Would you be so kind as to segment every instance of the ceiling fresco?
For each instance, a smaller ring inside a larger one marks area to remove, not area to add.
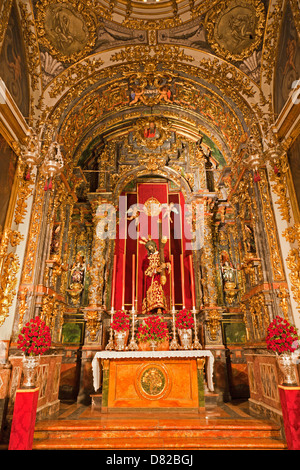
[[[275,120],[272,93],[272,82],[276,59],[276,45],[278,40],[284,0],[212,0],[133,1],[129,0],[68,0],[61,2],[54,0],[14,0],[18,9],[26,48],[32,95],[30,123],[39,130],[46,150],[53,140],[60,141],[68,168],[74,168],[78,163],[83,167],[89,164],[92,155],[99,151],[99,142],[109,143],[118,140],[126,147],[141,120],[152,116],[158,125],[165,119],[169,134],[163,133],[155,148],[149,148],[135,136],[135,150],[150,154],[162,152],[181,144],[182,138],[194,143],[200,140],[205,144],[218,172],[240,167],[240,160],[248,155],[245,149],[250,135],[263,150],[265,138]],[[291,0],[291,8],[295,9],[295,0]]]
[[[41,0],[33,2],[45,84],[69,65],[89,55],[111,48],[128,45],[140,45],[149,43],[149,32],[156,36],[155,40],[157,44],[174,44],[202,50],[230,61],[255,81],[259,83],[263,40],[268,2],[259,0],[244,1],[240,0],[226,1],[189,3],[180,1],[140,2],[93,1],[81,2],[74,0],[59,3],[55,0]]]

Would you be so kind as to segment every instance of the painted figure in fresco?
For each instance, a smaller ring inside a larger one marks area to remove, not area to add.
[[[161,280],[161,275],[163,270],[170,272],[170,263],[168,262],[162,263],[156,243],[152,240],[148,240],[145,244],[147,251],[147,255],[143,261],[142,268],[144,276],[142,314],[151,313],[157,313],[159,314],[167,311],[167,304]]]
[[[144,133],[144,137],[147,138],[155,138],[159,137],[159,133],[157,129],[156,128],[156,123],[151,121],[148,128],[145,128]]]
[[[286,51],[287,59],[285,65],[284,72],[283,70],[283,75],[286,75],[290,68],[291,68],[297,73],[296,67],[295,64],[295,57],[297,49],[297,44],[295,39],[293,38],[289,38],[287,44]]]

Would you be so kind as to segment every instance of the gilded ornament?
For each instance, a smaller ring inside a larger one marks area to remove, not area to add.
[[[12,253],[8,253],[4,258],[2,266],[0,284],[0,326],[2,326],[6,319],[9,315],[9,310],[12,304],[15,294],[16,296],[17,275],[20,266],[19,263],[19,259],[17,255]]]
[[[36,38],[35,23],[32,11],[31,11],[29,2],[23,3],[20,1],[18,4],[21,16],[22,34],[23,32],[24,43],[26,50],[27,60],[27,64],[29,71],[31,86],[32,91],[38,90],[41,77],[40,52]]]
[[[148,169],[146,170],[155,171],[164,167],[166,162],[166,157],[154,155],[152,154],[149,156],[145,157],[140,160],[140,164],[145,166]]]
[[[278,53],[278,49],[279,35],[282,18],[282,10],[283,0],[277,0],[276,2],[272,2],[268,16],[268,27],[266,28],[266,32],[264,40],[263,50],[262,57],[262,72],[265,77],[266,82],[270,84],[272,80],[275,68],[276,58]]]
[[[101,322],[101,311],[99,310],[85,309],[84,312],[84,319],[86,322],[86,327],[90,338],[92,342],[96,341],[97,336],[100,328]]]
[[[19,329],[21,329],[23,324],[23,319],[27,309],[27,299],[28,289],[26,288],[22,290],[21,290],[18,295],[19,303]]]
[[[149,149],[156,149],[162,145],[167,139],[171,137],[170,125],[167,119],[160,117],[145,117],[137,120],[133,127],[133,137],[136,142],[138,146],[143,146]]]
[[[286,260],[287,266],[290,272],[289,271],[289,276],[291,283],[291,289],[293,293],[293,296],[297,304],[297,308],[300,312],[300,258],[298,249],[294,248],[292,249],[291,249]]]
[[[265,338],[267,332],[267,328],[270,322],[268,311],[266,304],[266,300],[263,293],[259,293],[249,298],[249,308],[251,316],[251,320],[253,327],[254,335],[256,338],[261,340]]]
[[[32,195],[33,189],[33,183],[36,178],[32,178],[28,180],[24,178],[25,170],[25,166],[22,162],[18,168],[18,182],[19,184],[16,204],[15,208],[14,221],[16,225],[23,223],[27,210],[27,206],[28,198]]]
[[[41,214],[43,213],[43,206],[45,195],[44,187],[44,183],[41,178],[37,183],[34,204],[32,212],[31,222],[29,234],[28,238],[28,242],[22,275],[22,283],[30,284],[33,279],[34,273],[34,269],[35,261],[37,253],[37,247],[41,228],[42,222]]]
[[[258,47],[261,43],[264,31],[265,17],[264,4],[258,0],[235,0],[231,1],[223,1],[219,3],[207,13],[205,20],[205,24],[208,42],[216,53],[225,59],[234,61],[243,60],[251,55]]]
[[[285,320],[289,320],[288,315],[289,305],[288,301],[289,297],[289,294],[287,288],[283,285],[281,284],[279,287],[279,292],[277,292],[277,295],[280,299],[280,306],[284,315]]]
[[[269,243],[270,249],[270,253],[273,271],[274,279],[277,280],[284,280],[285,278],[281,254],[279,246],[276,223],[273,209],[271,201],[271,197],[268,183],[267,178],[266,171],[263,169],[259,171],[261,179],[259,183],[263,210],[263,214],[265,223],[266,231]]]
[[[209,310],[207,316],[206,325],[207,325],[210,335],[211,340],[214,341],[217,339],[218,330],[219,330],[222,318],[222,317],[221,313],[217,310]]]
[[[54,319],[57,313],[57,309],[55,309],[56,300],[54,294],[49,294],[51,295],[46,295],[44,296],[42,301],[41,318],[44,322],[45,320],[46,325],[52,328],[54,324]]]
[[[195,59],[191,56],[186,54],[183,49],[182,49],[177,46],[171,45],[157,44],[159,45],[143,46],[145,45],[137,46],[130,46],[126,47],[119,52],[115,53],[110,59],[114,62],[137,62],[141,64],[157,64],[161,62],[169,64],[175,64],[182,61],[185,62],[191,62]]]
[[[145,394],[149,395],[154,398],[155,396],[160,395],[163,391],[166,385],[166,379],[165,375],[161,369],[153,366],[146,369],[142,374],[140,380],[140,385]]]
[[[290,222],[290,204],[287,186],[287,174],[289,170],[289,167],[286,154],[283,154],[280,158],[272,162],[277,171],[270,171],[270,179],[272,182],[272,191],[276,194],[277,198],[276,203],[279,207],[279,210],[283,220]]]

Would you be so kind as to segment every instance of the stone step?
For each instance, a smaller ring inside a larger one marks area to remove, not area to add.
[[[141,437],[135,438],[101,438],[77,439],[73,438],[63,439],[58,438],[54,439],[39,440],[35,440],[33,446],[33,450],[88,450],[103,449],[126,450],[130,449],[139,450],[148,450],[155,449],[163,450],[168,449],[201,450],[286,450],[286,445],[282,440],[267,438],[251,438],[247,437],[239,438],[216,438],[212,437],[200,438],[170,438]]]
[[[206,419],[174,418],[162,417],[154,419],[147,415],[140,418],[122,417],[104,417],[100,420],[81,420],[45,421],[36,423],[33,449],[130,449],[174,449],[178,448],[191,449],[215,449],[219,448],[226,449],[286,449],[286,443],[281,439],[279,427],[270,422],[255,420],[242,419],[236,420]]]

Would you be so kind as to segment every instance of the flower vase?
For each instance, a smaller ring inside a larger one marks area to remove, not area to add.
[[[23,361],[23,373],[24,377],[22,385],[22,388],[27,389],[35,388],[36,386],[36,379],[38,366],[40,361],[40,357],[38,356],[24,356]]]
[[[157,341],[153,340],[151,340],[149,341],[150,345],[150,349],[151,351],[155,351],[157,347]]]
[[[166,339],[162,341],[157,343],[157,347],[156,350],[160,351],[164,351],[169,350],[169,339]]]
[[[293,356],[289,353],[283,353],[278,356],[278,360],[279,366],[284,376],[284,381],[281,385],[288,386],[297,386],[297,381],[295,371],[295,366],[293,360]]]
[[[149,341],[143,341],[145,342],[139,341],[138,344],[138,349],[141,351],[150,351],[150,345]]]
[[[192,329],[179,328],[178,331],[178,333],[181,345],[181,348],[184,349],[189,350],[187,349],[192,349]]]
[[[128,331],[124,330],[126,331],[114,331],[114,341],[115,349],[119,351],[125,350],[128,338]]]

